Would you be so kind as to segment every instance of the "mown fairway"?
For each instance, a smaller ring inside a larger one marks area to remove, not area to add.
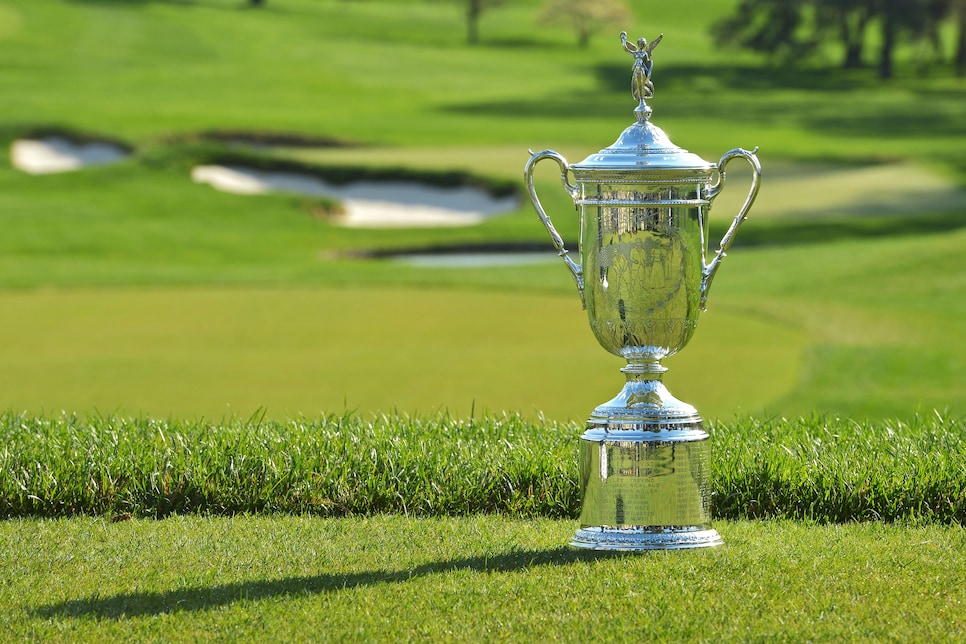
[[[575,528],[575,441],[582,418],[621,386],[620,362],[598,347],[561,262],[490,268],[428,268],[346,255],[360,250],[524,242],[551,246],[529,204],[469,229],[339,229],[309,197],[229,195],[190,181],[193,165],[230,158],[360,172],[460,171],[520,191],[527,149],[555,148],[575,162],[609,144],[632,121],[628,56],[610,33],[577,50],[568,31],[536,24],[541,0],[518,0],[484,14],[479,47],[465,46],[462,7],[443,1],[268,0],[261,10],[237,0],[153,1],[0,0],[0,144],[45,131],[116,140],[133,152],[124,162],[60,175],[30,176],[0,162],[0,411],[4,410],[0,473],[0,639],[103,640],[507,639],[962,639],[964,437],[966,244],[966,84],[940,65],[923,71],[913,46],[903,46],[896,80],[880,84],[869,70],[764,68],[745,54],[714,49],[706,27],[735,2],[635,3],[630,36],[666,34],[655,54],[655,120],[677,144],[714,161],[728,148],[761,146],[763,193],[719,275],[693,343],[667,362],[669,388],[712,420],[716,524],[729,546],[712,552],[593,558],[562,549]],[[555,169],[541,168],[536,179],[544,204],[575,251],[577,221]],[[717,238],[744,196],[746,175],[729,167],[729,186],[711,213]],[[286,135],[269,145],[250,145],[266,135]]]
[[[193,641],[210,633],[227,640],[315,640],[575,641],[684,640],[958,641],[966,630],[962,608],[966,595],[966,542],[962,528],[933,526],[915,528],[875,523],[819,526],[787,522],[719,522],[728,547],[702,552],[593,557],[559,547],[573,533],[570,522],[479,516],[456,519],[416,519],[388,515],[355,520],[260,516],[210,519],[191,517],[112,524],[100,519],[10,521],[0,525],[0,561],[9,581],[0,588],[0,627],[8,639]]]
[[[4,332],[13,347],[0,355],[0,404],[16,409],[221,416],[261,409],[278,416],[345,408],[369,411],[502,409],[576,420],[620,386],[619,363],[596,347],[562,264],[484,269],[430,269],[339,259],[332,250],[484,242],[536,241],[550,246],[529,205],[466,230],[342,230],[313,215],[313,202],[300,196],[229,196],[189,182],[190,167],[225,147],[192,139],[201,132],[280,133],[364,143],[365,148],[276,148],[256,153],[330,165],[462,169],[518,184],[527,147],[554,146],[575,161],[607,144],[630,122],[626,53],[603,35],[585,52],[570,47],[567,33],[536,25],[537,1],[493,11],[483,22],[484,45],[465,47],[459,10],[445,3],[274,2],[263,11],[245,9],[233,0],[192,3],[5,3],[0,52],[16,63],[5,74],[4,142],[37,128],[52,127],[119,139],[136,150],[128,162],[67,175],[33,176],[0,167],[0,284],[8,286]],[[920,409],[956,407],[964,354],[957,336],[961,279],[954,260],[961,238],[870,243],[877,236],[949,230],[959,220],[963,87],[943,74],[880,85],[863,78],[794,71],[782,76],[753,67],[739,54],[719,63],[703,27],[677,10],[650,8],[640,27],[667,31],[659,59],[655,119],[678,143],[713,159],[729,147],[761,145],[766,175],[761,200],[739,240],[781,248],[737,248],[726,263],[693,346],[669,362],[674,389],[712,418],[757,411],[909,414]],[[553,171],[538,176],[543,199],[566,238],[576,239],[576,220]],[[745,192],[738,168],[713,214],[718,235]],[[694,5],[705,24],[728,9],[722,2]],[[56,289],[25,297],[22,289],[104,288],[91,297]],[[206,298],[196,286],[231,286],[232,295]],[[363,283],[384,289],[376,295],[350,289]],[[814,244],[845,234],[848,245]],[[308,302],[305,287],[318,288],[318,303]],[[250,286],[273,289],[267,301]],[[290,359],[272,351],[285,342]],[[518,293],[519,307],[501,294]],[[894,121],[909,122],[897,137]]]

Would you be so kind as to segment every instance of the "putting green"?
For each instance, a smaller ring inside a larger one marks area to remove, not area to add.
[[[93,412],[217,418],[248,415],[262,409],[274,418],[344,411],[430,413],[445,409],[455,415],[507,410],[561,420],[578,420],[620,390],[622,362],[596,345],[576,297],[438,289],[330,288],[202,288],[0,291],[0,337],[8,339],[0,352],[0,408],[38,412]],[[706,314],[691,347],[669,360],[668,385],[677,396],[694,404],[709,418],[758,409],[794,388],[805,341],[800,334],[778,324],[732,313]]]

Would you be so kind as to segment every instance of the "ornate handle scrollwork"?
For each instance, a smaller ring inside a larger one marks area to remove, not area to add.
[[[761,167],[756,154],[758,147],[750,151],[739,148],[733,149],[725,153],[721,158],[717,166],[718,172],[718,181],[711,187],[705,195],[710,202],[720,193],[724,186],[726,177],[725,167],[733,158],[743,158],[752,166],[753,170],[752,182],[746,200],[723,237],[713,260],[703,267],[700,301],[700,310],[705,310],[709,290],[713,279],[723,258],[730,247],[740,226],[747,218],[747,214],[755,199],[759,189],[761,174]]]
[[[531,157],[525,167],[524,175],[531,200],[541,221],[547,229],[554,247],[567,266],[575,281],[582,304],[584,304],[584,282],[581,266],[570,257],[562,238],[555,228],[550,218],[545,212],[537,195],[533,182],[533,171],[537,162],[549,158],[557,162],[561,171],[561,180],[564,187],[567,192],[576,203],[580,189],[569,181],[569,164],[563,156],[553,150],[545,150],[534,154],[531,149]]]

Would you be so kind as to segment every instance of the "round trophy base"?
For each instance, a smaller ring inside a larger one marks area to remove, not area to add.
[[[571,547],[585,549],[611,551],[633,551],[690,549],[719,546],[724,543],[719,534],[714,529],[703,527],[664,527],[652,528],[646,527],[624,528],[596,527],[596,528],[580,528],[570,542]]]
[[[699,548],[721,545],[723,541],[711,525],[709,473],[710,469],[710,449],[709,436],[695,408],[674,398],[661,383],[659,373],[639,374],[630,372],[626,386],[618,397],[594,410],[579,441],[579,478],[581,494],[580,528],[569,545],[579,548],[626,551]]]

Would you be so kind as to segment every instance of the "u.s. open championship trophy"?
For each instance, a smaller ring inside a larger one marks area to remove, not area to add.
[[[662,130],[650,122],[652,110],[645,101],[653,96],[652,51],[661,40],[629,42],[623,32],[620,43],[634,58],[631,87],[637,103],[635,123],[626,128],[614,144],[574,165],[552,149],[532,154],[524,173],[531,200],[555,247],[574,277],[596,339],[608,351],[626,360],[626,384],[618,395],[594,410],[579,441],[580,525],[570,545],[597,550],[647,550],[709,547],[723,543],[710,521],[710,446],[702,418],[694,407],[673,397],[662,382],[662,360],[680,351],[692,337],[718,267],[758,193],[761,169],[754,150],[730,149],[715,165],[673,144]],[[535,164],[547,158],[559,164],[563,186],[577,207],[580,219],[579,262],[572,259],[538,197],[532,180]],[[725,184],[725,166],[734,158],[746,159],[754,171],[748,196],[710,259],[708,216],[713,201]]]

